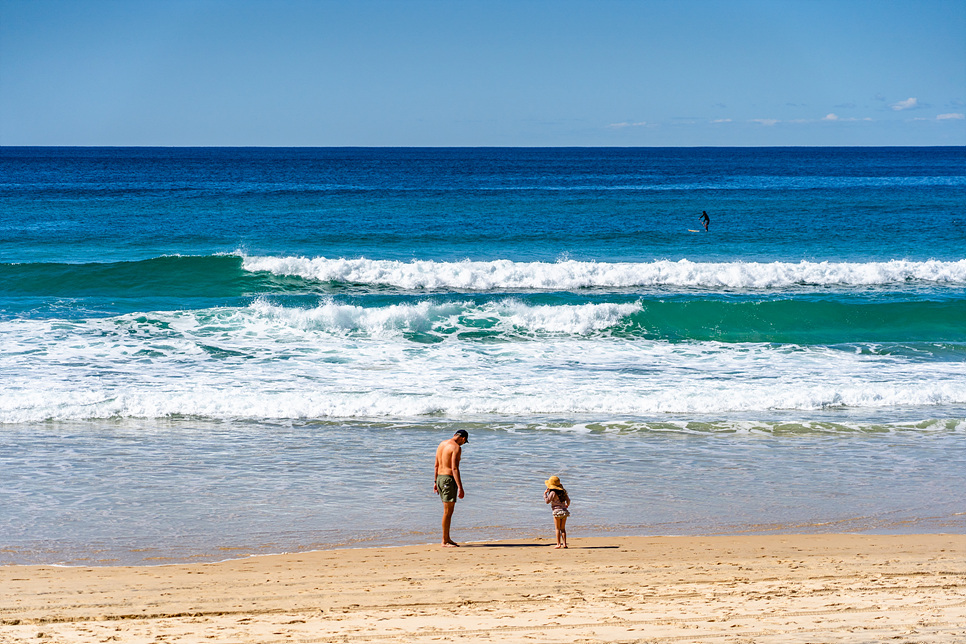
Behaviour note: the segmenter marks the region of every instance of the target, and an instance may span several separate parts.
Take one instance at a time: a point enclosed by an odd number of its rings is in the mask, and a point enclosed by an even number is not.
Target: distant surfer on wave
[[[700,220],[702,223],[705,231],[707,232],[708,230],[710,220],[708,215],[707,215],[706,211],[703,211]]]

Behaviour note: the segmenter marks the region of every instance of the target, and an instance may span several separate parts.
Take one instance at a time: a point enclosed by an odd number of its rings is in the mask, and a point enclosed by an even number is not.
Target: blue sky
[[[966,3],[962,0],[729,0],[617,1],[355,0],[351,1],[227,0],[0,0],[0,145],[433,146],[966,145]]]

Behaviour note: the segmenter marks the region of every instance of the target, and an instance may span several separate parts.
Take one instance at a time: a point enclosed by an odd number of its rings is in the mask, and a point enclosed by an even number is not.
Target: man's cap
[[[466,440],[467,443],[468,441],[468,433],[467,431],[463,429],[458,429],[454,434],[454,436],[460,436]]]

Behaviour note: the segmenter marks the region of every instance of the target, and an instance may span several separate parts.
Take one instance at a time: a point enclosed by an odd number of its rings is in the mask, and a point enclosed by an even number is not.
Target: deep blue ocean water
[[[467,497],[458,507],[454,535],[471,540],[547,533],[541,481],[557,473],[574,495],[573,534],[682,534],[785,531],[966,531],[966,148],[345,149],[5,148],[0,148],[0,519],[0,563],[177,561],[320,547],[433,541],[439,516],[428,472],[435,444],[460,427],[472,432],[464,459]],[[371,499],[395,498],[376,512]]]

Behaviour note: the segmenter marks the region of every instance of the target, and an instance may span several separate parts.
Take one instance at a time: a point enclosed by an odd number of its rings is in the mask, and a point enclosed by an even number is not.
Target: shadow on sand
[[[479,548],[550,548],[555,544],[551,543],[474,543],[472,544],[461,544],[462,547]],[[618,549],[622,546],[616,545],[605,545],[601,546],[571,546],[567,549],[573,550],[578,549]]]

